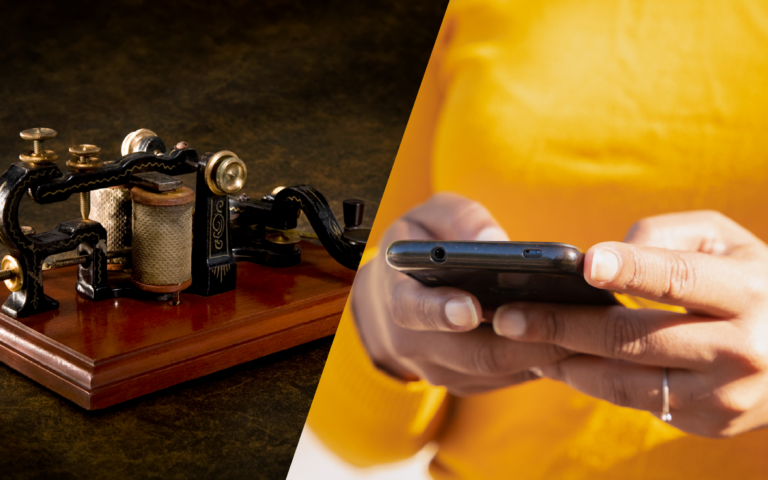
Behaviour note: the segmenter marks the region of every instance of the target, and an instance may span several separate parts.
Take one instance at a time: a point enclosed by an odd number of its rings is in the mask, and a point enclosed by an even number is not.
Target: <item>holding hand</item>
[[[768,246],[738,224],[716,212],[690,212],[648,218],[633,226],[624,242],[608,242],[593,246],[586,254],[584,267],[585,279],[593,286],[684,307],[687,314],[658,310],[634,310],[621,307],[589,307],[526,303],[509,304],[500,308],[493,319],[496,332],[518,342],[529,342],[533,345],[550,344],[581,353],[542,369],[547,376],[560,380],[585,393],[623,406],[657,412],[662,408],[662,371],[667,366],[672,424],[685,431],[706,436],[725,437],[768,425]]]
[[[550,364],[571,354],[557,345],[512,342],[495,334],[488,324],[481,323],[482,311],[478,300],[467,292],[451,287],[430,288],[387,266],[383,252],[358,272],[352,295],[352,307],[362,341],[374,363],[391,374],[406,380],[425,379],[435,385],[444,385],[453,395],[468,395],[505,387],[539,377],[531,368]],[[396,240],[458,240],[505,241],[509,238],[484,207],[454,194],[438,194],[422,205],[410,211],[388,229],[381,244],[387,245]]]

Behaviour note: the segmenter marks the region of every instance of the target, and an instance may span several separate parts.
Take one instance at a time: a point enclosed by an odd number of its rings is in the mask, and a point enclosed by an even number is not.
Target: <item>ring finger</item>
[[[660,417],[663,405],[663,368],[587,355],[576,355],[549,366],[541,367],[545,376],[561,381],[590,396],[602,399],[619,406],[648,411]],[[699,375],[684,369],[668,369],[669,407],[672,418],[671,423],[677,426],[693,413],[684,408],[685,399],[690,398],[700,385]]]

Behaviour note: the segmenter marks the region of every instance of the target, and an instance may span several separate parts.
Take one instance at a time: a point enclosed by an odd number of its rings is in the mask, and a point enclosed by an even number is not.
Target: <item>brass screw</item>
[[[66,165],[79,171],[86,171],[96,169],[102,166],[102,163],[97,156],[101,149],[95,145],[87,144],[81,144],[70,147],[69,151],[74,157],[67,161]],[[80,192],[80,206],[82,218],[88,220],[90,212],[90,192]]]
[[[86,255],[70,257],[50,262],[45,262],[41,265],[43,271],[62,268],[74,265],[80,265],[86,263],[90,256]],[[131,248],[112,251],[108,251],[106,255],[108,259],[127,256],[131,254]],[[3,271],[0,269],[0,280],[2,280]]]
[[[90,191],[85,192],[80,192],[80,205],[81,215],[84,220],[88,220],[90,212]]]
[[[24,277],[22,275],[22,269],[19,261],[15,258],[7,254],[0,262],[0,280],[5,281],[5,285],[12,293],[22,289]]]
[[[247,170],[243,161],[235,154],[229,151],[221,151],[214,154],[208,161],[205,170],[205,180],[210,190],[217,195],[227,195],[236,193],[242,189],[247,177]]]
[[[4,281],[7,288],[13,292],[19,291],[23,287],[24,281],[23,273],[20,262],[12,256],[6,255],[0,262],[0,281]],[[76,265],[80,265],[86,263],[90,257],[87,255],[73,257],[67,258],[49,263],[43,263],[42,268],[43,271]],[[106,255],[108,259],[130,254],[131,249],[122,249],[124,250],[109,251]]]
[[[33,164],[46,164],[55,162],[59,157],[53,150],[45,150],[43,147],[44,140],[55,138],[58,132],[49,128],[35,128],[25,130],[20,133],[21,138],[33,142],[33,150],[22,154],[19,157],[22,161]]]
[[[87,144],[81,144],[79,145],[71,146],[68,151],[75,157],[67,161],[67,166],[80,170],[90,170],[98,168],[103,164],[96,156],[100,153],[101,149],[95,145]]]

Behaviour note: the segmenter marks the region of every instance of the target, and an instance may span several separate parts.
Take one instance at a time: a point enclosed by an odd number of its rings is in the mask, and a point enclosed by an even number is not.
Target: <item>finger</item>
[[[487,209],[477,202],[468,199],[452,193],[439,193],[430,198],[427,202],[413,209],[404,215],[403,220],[412,224],[426,232],[429,238],[443,240],[466,241],[508,241],[509,237]]]
[[[436,365],[427,365],[422,368],[419,376],[433,385],[446,387],[450,394],[460,397],[465,397],[504,388],[540,378],[542,377],[541,371],[527,370],[497,377],[481,377],[461,373]]]
[[[543,367],[542,370],[545,376],[564,382],[575,389],[593,397],[605,400],[619,406],[649,411],[660,416],[663,404],[662,388],[663,384],[663,369],[658,367],[652,367],[586,355],[576,355],[555,364]],[[679,426],[686,416],[695,416],[693,411],[686,406],[690,397],[700,390],[700,380],[698,375],[684,370],[668,369],[669,406],[673,424]]]
[[[391,302],[389,303],[390,317],[395,324],[406,329],[420,331],[441,331],[458,332],[470,330],[478,326],[481,319],[481,308],[479,302],[476,298],[465,291],[450,287],[427,287],[406,275],[394,284]]]
[[[398,346],[400,356],[441,366],[459,373],[484,377],[497,377],[506,376],[558,361],[573,353],[556,345],[526,343],[513,341],[495,334],[489,326],[482,326],[474,330],[461,334],[440,332],[413,332],[406,338],[402,338]]]
[[[743,312],[749,300],[747,295],[756,284],[744,271],[751,273],[755,269],[740,259],[716,256],[695,252],[686,252],[614,242],[595,244],[585,255],[584,276],[588,283],[598,288],[625,293],[668,304],[676,305],[717,316],[727,316]]]
[[[759,242],[757,238],[747,230],[729,218],[716,211],[695,211],[689,212],[674,213],[650,217],[640,220],[631,227],[623,242],[634,244],[674,250],[680,250],[720,255],[724,254],[737,245]]]
[[[744,338],[736,325],[729,321],[659,310],[634,310],[622,307],[603,307],[577,306],[522,302],[502,306],[497,311],[493,321],[494,330],[497,334],[520,341],[555,344],[567,350],[650,365],[693,369],[709,368],[720,352],[728,351],[728,343]]]

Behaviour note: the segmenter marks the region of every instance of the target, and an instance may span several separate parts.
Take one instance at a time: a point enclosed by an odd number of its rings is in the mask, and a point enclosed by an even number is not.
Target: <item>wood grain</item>
[[[0,361],[87,409],[102,408],[334,333],[349,292],[355,272],[338,265],[321,247],[302,242],[302,264],[281,270],[247,263],[238,263],[238,286],[236,290],[208,298],[181,293],[182,305],[122,298],[92,303],[76,294],[76,267],[47,271],[44,278],[46,293],[61,302],[58,310],[19,320],[0,314]]]

